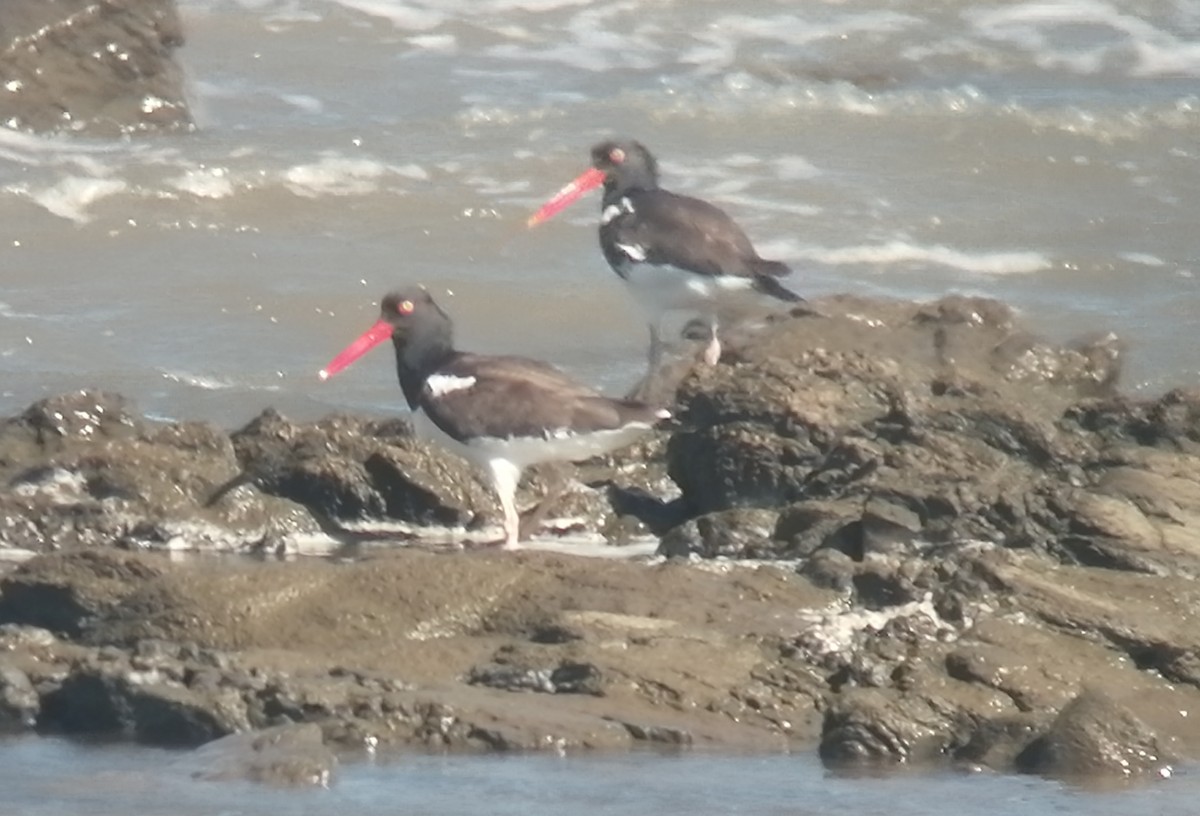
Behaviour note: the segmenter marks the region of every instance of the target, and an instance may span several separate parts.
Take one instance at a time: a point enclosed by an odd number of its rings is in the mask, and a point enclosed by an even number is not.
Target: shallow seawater
[[[0,742],[0,787],[6,816],[57,816],[69,812],[96,816],[175,814],[179,816],[327,816],[419,813],[554,816],[565,813],[694,816],[701,814],[912,816],[949,812],[966,816],[1078,814],[1105,816],[1194,814],[1200,776],[1183,771],[1171,779],[1098,792],[1035,777],[942,771],[930,773],[910,772],[868,776],[830,773],[812,755],[716,756],[701,753],[550,756],[412,756],[348,762],[340,767],[330,789],[277,789],[245,783],[194,780],[188,753],[127,746],[98,747],[59,739],[29,737]]]
[[[337,411],[396,412],[402,402],[389,355],[381,350],[327,384],[315,372],[376,317],[378,297],[402,283],[424,282],[457,321],[461,346],[543,357],[608,390],[623,391],[642,373],[646,338],[641,315],[598,253],[594,198],[531,232],[523,224],[536,205],[585,167],[589,145],[612,134],[638,137],[660,157],[665,187],[718,202],[743,225],[762,253],[794,266],[789,285],[806,295],[847,292],[925,299],[952,292],[999,297],[1015,305],[1034,329],[1056,339],[1114,329],[1130,344],[1124,387],[1141,394],[1200,382],[1200,241],[1200,1],[840,0],[687,0],[179,0],[188,42],[180,51],[199,128],[191,135],[118,141],[0,132],[0,416],[60,391],[96,386],[125,393],[149,416],[240,424],[270,405],[299,420]],[[1038,778],[944,773],[855,778],[828,773],[812,756],[428,757],[348,764],[330,791],[286,791],[193,781],[184,755],[122,746],[92,747],[52,739],[0,740],[0,814],[640,813],[879,814],[1192,814],[1198,790],[1194,773],[1117,792],[1090,793]]]
[[[426,282],[456,319],[463,346],[543,356],[603,388],[624,391],[641,373],[647,336],[639,311],[599,255],[595,233],[599,202],[589,199],[532,232],[523,223],[534,207],[584,167],[589,145],[613,133],[638,137],[660,156],[666,187],[713,200],[738,218],[762,251],[795,267],[789,285],[809,295],[844,291],[918,299],[954,292],[1001,297],[1018,307],[1034,329],[1057,339],[1114,329],[1130,343],[1125,387],[1147,393],[1200,382],[1200,287],[1194,213],[1200,208],[1200,6],[1193,0],[1138,3],[964,0],[953,2],[630,0],[179,0],[188,42],[180,51],[199,128],[191,135],[114,142],[0,132],[0,414],[11,414],[41,396],[88,385],[120,390],[151,415],[241,424],[269,404],[300,420],[336,410],[397,411],[401,401],[385,350],[324,385],[315,371],[374,318],[377,298],[402,282]]]

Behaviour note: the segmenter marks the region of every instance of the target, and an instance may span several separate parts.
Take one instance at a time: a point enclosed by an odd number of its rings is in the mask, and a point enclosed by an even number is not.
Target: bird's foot
[[[703,359],[706,364],[710,366],[714,366],[719,362],[721,354],[721,344],[715,332],[714,331],[711,340],[703,354]]]

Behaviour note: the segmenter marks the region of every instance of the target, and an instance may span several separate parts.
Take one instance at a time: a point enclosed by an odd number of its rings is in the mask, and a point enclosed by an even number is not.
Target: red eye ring
[[[410,300],[404,300],[397,304],[396,309],[397,312],[402,315],[408,315],[412,313],[415,307],[413,302]]]

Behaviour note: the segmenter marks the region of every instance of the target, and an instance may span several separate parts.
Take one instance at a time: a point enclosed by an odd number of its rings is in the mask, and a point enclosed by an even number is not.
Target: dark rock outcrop
[[[233,435],[199,423],[150,424],[116,397],[86,392],[45,401],[0,426],[0,549],[33,557],[0,578],[0,728],[116,734],[155,744],[196,744],[249,731],[233,776],[311,785],[326,779],[325,747],[472,750],[622,749],[642,744],[768,750],[813,747],[831,764],[882,766],[950,761],[1066,777],[1151,778],[1200,753],[1200,728],[1188,714],[1200,706],[1200,394],[1182,391],[1139,401],[1116,391],[1121,347],[1111,336],[1060,348],[1025,335],[1003,304],[957,297],[922,305],[833,297],[812,313],[770,321],[759,334],[727,337],[728,359],[716,367],[677,366],[680,426],[616,457],[531,475],[520,496],[523,505],[574,485],[553,507],[576,530],[625,542],[631,531],[661,535],[660,556],[645,562],[534,552],[460,552],[449,546],[345,549],[339,562],[195,559],[180,564],[142,550],[181,548],[287,552],[307,533],[353,543],[388,522],[406,525],[395,541],[457,538],[495,518],[494,499],[462,463],[410,437],[406,424],[339,416],[301,425],[268,411]]]
[[[1017,766],[1025,771],[1066,778],[1112,778],[1169,775],[1172,765],[1180,759],[1158,734],[1136,716],[1102,692],[1089,689],[1077,696],[1061,710],[1045,734],[1032,742],[1017,759]]]
[[[0,5],[0,123],[17,129],[85,131],[95,135],[114,135],[133,132],[191,129],[192,121],[184,93],[182,72],[172,54],[183,42],[183,29],[174,0],[8,0]]]

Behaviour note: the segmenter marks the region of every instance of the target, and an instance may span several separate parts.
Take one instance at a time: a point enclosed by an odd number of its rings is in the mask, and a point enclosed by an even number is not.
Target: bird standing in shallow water
[[[452,320],[421,287],[388,294],[381,302],[381,318],[335,357],[319,374],[323,380],[341,371],[372,348],[390,338],[394,346],[400,386],[412,412],[415,430],[475,465],[485,473],[504,510],[504,547],[517,547],[520,523],[514,496],[525,467],[544,462],[580,461],[626,446],[670,416],[670,412],[638,401],[609,398],[571,379],[548,363],[522,357],[479,355],[454,349]]]
[[[649,356],[651,372],[657,368],[662,356],[661,323],[665,312],[677,310],[701,311],[710,327],[711,340],[704,356],[708,364],[715,364],[720,356],[716,311],[720,303],[738,292],[756,292],[791,304],[804,300],[776,280],[792,271],[783,262],[761,259],[743,230],[722,210],[702,200],[672,193],[659,187],[657,160],[641,143],[631,140],[604,141],[591,149],[593,166],[561,190],[528,219],[529,227],[549,219],[590,190],[604,184],[599,232],[601,250],[612,269],[625,281],[648,314],[650,338]]]

